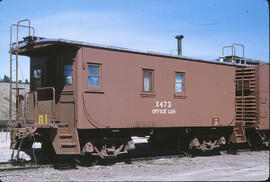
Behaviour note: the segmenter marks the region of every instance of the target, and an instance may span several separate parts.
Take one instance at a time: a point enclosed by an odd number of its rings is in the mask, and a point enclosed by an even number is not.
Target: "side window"
[[[35,68],[34,66],[33,73],[33,87],[35,91],[37,88],[40,88],[42,83],[41,84],[42,80],[42,68],[41,70],[40,66],[36,66]]]
[[[175,75],[175,94],[184,94],[184,75],[185,75],[184,73],[176,72]]]
[[[146,92],[151,92],[155,91],[153,89],[153,70],[145,69],[143,69],[143,91]]]
[[[88,87],[100,87],[100,69],[101,65],[95,64],[88,64]]]
[[[68,65],[64,65],[64,78],[65,86],[72,86],[72,65],[70,64],[66,64]]]

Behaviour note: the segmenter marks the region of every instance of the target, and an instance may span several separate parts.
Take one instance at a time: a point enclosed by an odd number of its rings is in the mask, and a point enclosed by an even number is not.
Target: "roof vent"
[[[178,51],[178,55],[181,56],[182,54],[182,42],[181,42],[184,37],[183,35],[177,35],[175,38],[177,39]]]

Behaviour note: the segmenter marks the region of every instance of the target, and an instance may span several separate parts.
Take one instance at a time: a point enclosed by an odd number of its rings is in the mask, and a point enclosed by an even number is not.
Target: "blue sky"
[[[240,43],[245,45],[245,57],[268,61],[269,51],[269,41],[268,32],[269,28],[268,9],[268,4],[266,0],[168,0],[85,0],[78,1],[64,0],[53,1],[53,0],[39,1],[35,0],[2,0],[0,3],[0,78],[3,78],[4,74],[9,75],[9,31],[10,25],[21,19],[29,18],[36,31],[36,35],[49,38],[61,38],[136,49],[176,54],[176,45],[175,35],[180,34],[184,34],[183,45],[183,55],[205,59],[215,59],[221,55],[221,48],[226,45],[230,45],[233,43]],[[21,57],[19,63],[20,68],[19,75],[19,79],[29,78],[29,59],[25,57]],[[238,54],[242,54],[241,49],[237,50]]]

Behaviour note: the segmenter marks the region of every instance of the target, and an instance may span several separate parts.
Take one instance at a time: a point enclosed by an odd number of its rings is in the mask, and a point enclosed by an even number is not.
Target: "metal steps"
[[[57,129],[56,134],[53,143],[55,150],[56,154],[70,154],[68,155],[75,154],[80,154],[80,148],[78,136],[76,128],[72,127],[70,127],[68,123],[64,123],[58,122],[57,124],[56,131]]]
[[[236,122],[234,127],[233,132],[236,143],[242,143],[246,142],[246,138],[244,130],[243,123],[239,122]]]
[[[62,138],[72,138],[72,134],[59,134],[59,137]]]
[[[59,146],[61,146],[61,148],[72,148],[76,147],[76,144],[74,143],[63,143]]]

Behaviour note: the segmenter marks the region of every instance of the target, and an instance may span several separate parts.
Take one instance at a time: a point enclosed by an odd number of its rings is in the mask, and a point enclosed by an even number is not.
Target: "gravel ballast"
[[[151,181],[155,180],[162,181],[238,181],[251,181],[258,180],[260,181],[269,179],[269,151],[247,151],[245,152],[240,152],[235,155],[231,155],[224,153],[218,156],[196,157],[192,158],[184,157],[166,158],[144,161],[137,161],[127,164],[122,162],[115,164],[106,166],[98,165],[91,167],[85,167],[77,166],[77,169],[67,170],[58,170],[51,168],[42,168],[33,170],[10,172],[0,172],[0,179],[4,182],[13,182],[11,181],[24,182],[67,181]],[[10,158],[11,150],[8,149],[9,145],[9,140],[6,141],[6,133],[0,132],[0,161],[6,161]]]

